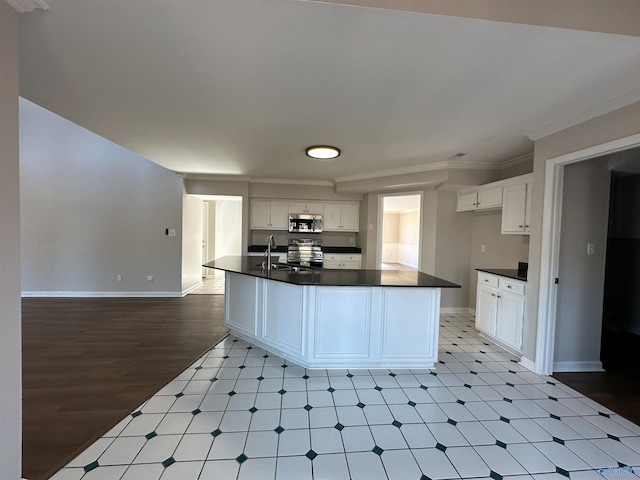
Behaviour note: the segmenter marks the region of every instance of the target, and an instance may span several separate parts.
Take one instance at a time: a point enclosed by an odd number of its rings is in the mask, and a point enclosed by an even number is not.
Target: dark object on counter
[[[518,262],[518,274],[524,277],[525,278],[527,278],[528,268],[528,263],[524,262]]]

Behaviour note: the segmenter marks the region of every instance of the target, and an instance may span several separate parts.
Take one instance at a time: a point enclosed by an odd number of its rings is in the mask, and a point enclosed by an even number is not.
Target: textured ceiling
[[[530,153],[534,147],[528,136],[640,99],[640,38],[557,28],[293,0],[141,0],[119,1],[89,0],[48,0],[49,10],[22,15],[20,27],[20,95],[173,171],[195,174],[216,174],[308,180],[342,180],[419,169],[448,159],[462,151],[464,163],[483,165],[501,162]],[[340,146],[344,155],[330,163],[305,158],[304,148],[315,143]]]

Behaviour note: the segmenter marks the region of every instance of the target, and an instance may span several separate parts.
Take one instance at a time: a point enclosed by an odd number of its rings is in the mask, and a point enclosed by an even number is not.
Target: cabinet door
[[[296,214],[305,213],[306,205],[305,203],[295,202],[290,202],[288,205],[288,212],[292,214]]]
[[[341,205],[336,203],[330,203],[324,205],[324,230],[332,231],[331,230],[337,231],[341,230],[341,214],[342,212]]]
[[[341,205],[341,230],[346,231],[357,232],[359,229],[359,204],[354,204],[346,203]]]
[[[457,199],[457,212],[464,211],[471,211],[476,209],[478,196],[476,191],[458,194]]]
[[[495,335],[496,329],[497,296],[497,290],[483,285],[478,285],[477,291],[476,314],[476,328],[490,335]]]
[[[270,229],[270,202],[266,200],[252,200],[251,205],[251,229]]]
[[[276,230],[288,230],[288,203],[283,201],[270,201],[270,224],[269,228]]]
[[[525,229],[526,233],[530,233],[531,210],[532,190],[532,183],[528,182],[526,185],[526,191],[527,195],[526,196],[525,219]]]
[[[498,208],[502,206],[503,196],[503,189],[500,187],[487,190],[478,190],[477,209],[483,209]]]
[[[306,207],[306,209],[305,213],[314,214],[324,214],[324,204],[322,203],[307,203],[305,209]]]
[[[527,192],[527,183],[520,184],[504,187],[503,192],[502,227],[502,234],[524,234],[526,229],[526,214]]]
[[[519,351],[521,350],[522,342],[522,328],[524,312],[524,297],[505,292],[499,292],[498,305],[496,323],[496,338],[507,345]]]

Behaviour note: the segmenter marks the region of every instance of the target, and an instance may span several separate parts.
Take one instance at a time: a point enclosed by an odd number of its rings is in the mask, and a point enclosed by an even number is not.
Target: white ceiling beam
[[[20,13],[27,13],[31,12],[36,9],[48,10],[50,8],[41,0],[4,0],[11,6]]]
[[[636,0],[539,0],[533,1],[527,0],[394,0],[301,0],[318,3],[326,3],[375,8],[478,19],[539,26],[543,26],[631,36],[640,36],[640,3]]]

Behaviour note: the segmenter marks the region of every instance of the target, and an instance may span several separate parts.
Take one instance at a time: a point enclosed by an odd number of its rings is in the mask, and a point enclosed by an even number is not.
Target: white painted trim
[[[455,314],[459,313],[466,314],[471,314],[475,315],[475,310],[472,309],[467,307],[441,307],[440,310],[440,314]]]
[[[567,362],[554,362],[553,367],[553,372],[592,372],[605,371],[602,367],[602,363],[599,361],[583,361],[573,362],[569,361]]]
[[[196,290],[203,286],[203,282],[201,281],[182,291],[181,296],[183,297]]]
[[[545,185],[543,211],[540,283],[538,303],[538,310],[535,365],[534,372],[543,375],[549,375],[553,373],[553,360],[555,336],[557,290],[555,285],[559,264],[559,251],[562,204],[562,187],[564,166],[640,146],[640,134],[634,135],[559,156],[546,160],[545,171]]]
[[[524,367],[531,371],[535,371],[535,362],[525,357],[521,357],[521,359],[519,363]]]
[[[22,297],[37,298],[46,298],[50,297],[69,298],[77,297],[81,298],[104,297],[122,298],[129,297],[157,297],[161,298],[170,297],[174,298],[185,296],[180,292],[115,292],[105,291],[101,292],[89,291],[23,291],[21,295]]]
[[[22,13],[27,13],[31,12],[36,9],[48,10],[50,8],[41,0],[6,0],[8,4],[12,6],[17,12]]]

